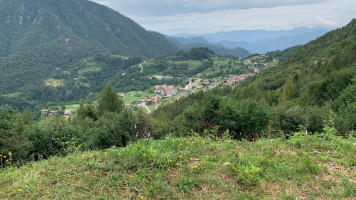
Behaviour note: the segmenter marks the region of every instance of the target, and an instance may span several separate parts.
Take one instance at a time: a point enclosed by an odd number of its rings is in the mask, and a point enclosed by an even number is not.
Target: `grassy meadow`
[[[211,134],[205,137],[200,137],[193,133],[190,137],[179,138],[171,137],[161,140],[140,140],[123,148],[113,147],[103,151],[90,151],[84,152],[76,151],[64,157],[53,157],[48,160],[30,163],[20,168],[10,167],[0,171],[0,193],[1,199],[356,199],[356,138],[345,139],[332,135],[332,128],[322,134],[314,135],[307,135],[303,133],[297,133],[288,140],[278,138],[272,139],[262,139],[255,142],[229,140],[227,136],[219,138]]]

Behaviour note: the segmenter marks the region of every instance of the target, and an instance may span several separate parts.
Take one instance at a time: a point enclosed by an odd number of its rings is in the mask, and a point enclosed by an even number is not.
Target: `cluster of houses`
[[[47,117],[50,116],[59,116],[61,112],[58,110],[43,109],[42,111],[41,109],[41,116]],[[69,117],[74,114],[75,110],[73,109],[68,109],[64,111],[64,115],[65,117]]]
[[[253,62],[250,60],[245,60],[244,63],[245,66],[256,67],[268,67],[268,64],[267,63],[263,63]]]
[[[200,79],[195,80],[197,81],[192,82],[190,78],[189,84],[187,84],[184,88],[184,90],[189,91],[191,91],[195,89],[201,89],[205,87],[207,87],[211,88],[215,85],[208,83],[210,82],[204,82]]]
[[[180,86],[170,85],[163,84],[165,85],[156,85],[155,88],[154,93],[156,93],[162,96],[166,97],[170,97],[175,95],[179,92],[177,91],[184,89]]]
[[[165,85],[156,85],[155,88],[154,93],[158,94],[158,95],[151,97],[145,97],[139,100],[137,105],[139,108],[141,104],[142,106],[142,103],[146,103],[150,102],[155,104],[156,103],[160,103],[163,98],[174,97],[175,100],[179,100],[179,97],[175,95],[177,95],[179,90],[183,90],[184,89],[180,86],[170,85],[163,84]]]
[[[248,74],[244,74],[237,76],[235,76],[227,80],[227,83],[224,85],[228,85],[233,86],[238,84],[246,80],[246,78],[250,77],[251,76],[255,76],[255,74],[251,73],[246,73]]]
[[[42,110],[41,111],[41,116],[55,116],[59,115],[59,111],[57,110],[44,109]]]
[[[150,79],[154,78],[158,80],[167,79],[171,79],[175,77],[167,76],[163,76],[155,75],[153,76],[146,76]]]
[[[138,101],[138,105],[142,103],[148,103],[146,102],[156,103],[160,103],[161,99],[164,97],[160,95],[158,95],[153,97],[148,98],[150,97],[145,97],[139,100]]]
[[[125,97],[126,94],[124,93],[117,93],[117,95],[121,97]]]

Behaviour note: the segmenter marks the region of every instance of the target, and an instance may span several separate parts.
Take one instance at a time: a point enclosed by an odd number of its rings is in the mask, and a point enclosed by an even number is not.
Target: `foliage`
[[[112,84],[107,84],[102,91],[100,95],[100,99],[98,101],[98,110],[99,114],[103,114],[105,112],[112,112],[119,113],[123,110],[124,106],[124,103],[122,99],[118,96],[116,91],[115,90],[111,85]]]
[[[291,76],[290,75],[287,81],[283,87],[283,89],[280,97],[279,102],[283,102],[293,99],[296,95],[296,87],[294,83],[293,82],[293,77]]]
[[[1,162],[0,167],[8,162],[15,164],[20,163],[26,159],[28,151],[31,146],[31,142],[27,139],[27,128],[25,124],[22,120],[20,115],[12,108],[9,106],[0,106],[0,154],[4,155],[0,157]]]
[[[197,198],[202,199],[213,198],[236,199],[240,198],[259,199],[283,199],[294,196],[294,198],[351,199],[355,197],[355,172],[350,161],[355,158],[355,138],[351,137],[346,139],[333,135],[332,131],[325,129],[324,135],[330,135],[326,138],[321,135],[307,135],[303,133],[296,133],[287,141],[281,138],[273,139],[261,139],[254,142],[213,139],[209,136],[204,138],[194,134],[188,137],[170,137],[160,140],[139,140],[122,148],[114,147],[101,151],[95,151],[75,152],[66,157],[53,157],[47,160],[31,163],[20,168],[10,168],[0,171],[0,190],[4,199],[40,198],[44,199],[81,197],[98,199],[103,198],[126,199],[186,199]],[[323,160],[322,157],[328,157],[330,160]],[[82,182],[86,183],[84,188]]]

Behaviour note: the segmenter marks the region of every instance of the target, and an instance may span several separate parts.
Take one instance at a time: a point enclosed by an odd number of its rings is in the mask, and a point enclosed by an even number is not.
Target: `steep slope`
[[[156,33],[148,32],[130,19],[104,6],[85,0],[65,0],[51,1],[41,0],[35,1],[16,0],[2,2],[0,6],[0,20],[1,40],[4,46],[1,50],[1,55],[4,56],[28,50],[53,41],[63,40],[63,43],[73,40],[85,47],[94,47],[98,50],[106,50],[116,54],[127,56],[156,56],[162,54],[171,53],[175,51],[175,47],[162,36]]]
[[[283,64],[278,67],[267,70],[263,76],[259,77],[258,81],[264,89],[272,89],[272,90],[280,88],[289,75],[294,76],[294,80],[300,88],[300,93],[307,92],[306,88],[301,89],[310,82],[318,81],[322,82],[331,79],[332,76],[339,76],[347,75],[343,81],[345,81],[342,85],[338,85],[342,88],[337,89],[332,97],[325,99],[319,99],[318,105],[323,104],[327,100],[335,99],[340,92],[347,86],[352,83],[351,79],[356,75],[355,66],[356,68],[356,20],[354,19],[346,26],[342,28],[329,32],[323,36],[303,46],[290,55]],[[342,79],[341,76],[336,79]],[[327,88],[328,83],[325,83]]]
[[[78,72],[86,59],[100,53],[114,54],[120,56],[152,57],[176,52],[178,48],[163,36],[157,33],[147,31],[130,19],[104,6],[85,0],[58,0],[54,1],[40,0],[33,1],[23,0],[16,0],[12,1],[1,1],[0,12],[0,95],[8,95],[17,94],[23,101],[32,100],[45,102],[50,100],[46,97],[54,97],[53,99],[66,96],[66,100],[76,99],[86,96],[91,91],[90,83],[82,84],[72,82],[78,79]],[[116,70],[125,67],[121,64],[116,64]],[[57,83],[43,83],[47,80],[53,80]],[[128,57],[122,57],[121,63]]]

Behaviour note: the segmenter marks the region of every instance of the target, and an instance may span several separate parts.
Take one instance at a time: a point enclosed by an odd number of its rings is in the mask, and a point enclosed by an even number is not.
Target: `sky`
[[[182,33],[199,34],[212,33],[226,31],[249,30],[290,30],[294,28],[303,26],[314,27],[318,26],[329,28],[336,28],[344,26],[354,18],[356,18],[356,0],[91,0],[107,6],[132,19],[148,30],[154,31],[169,35],[174,35]]]

